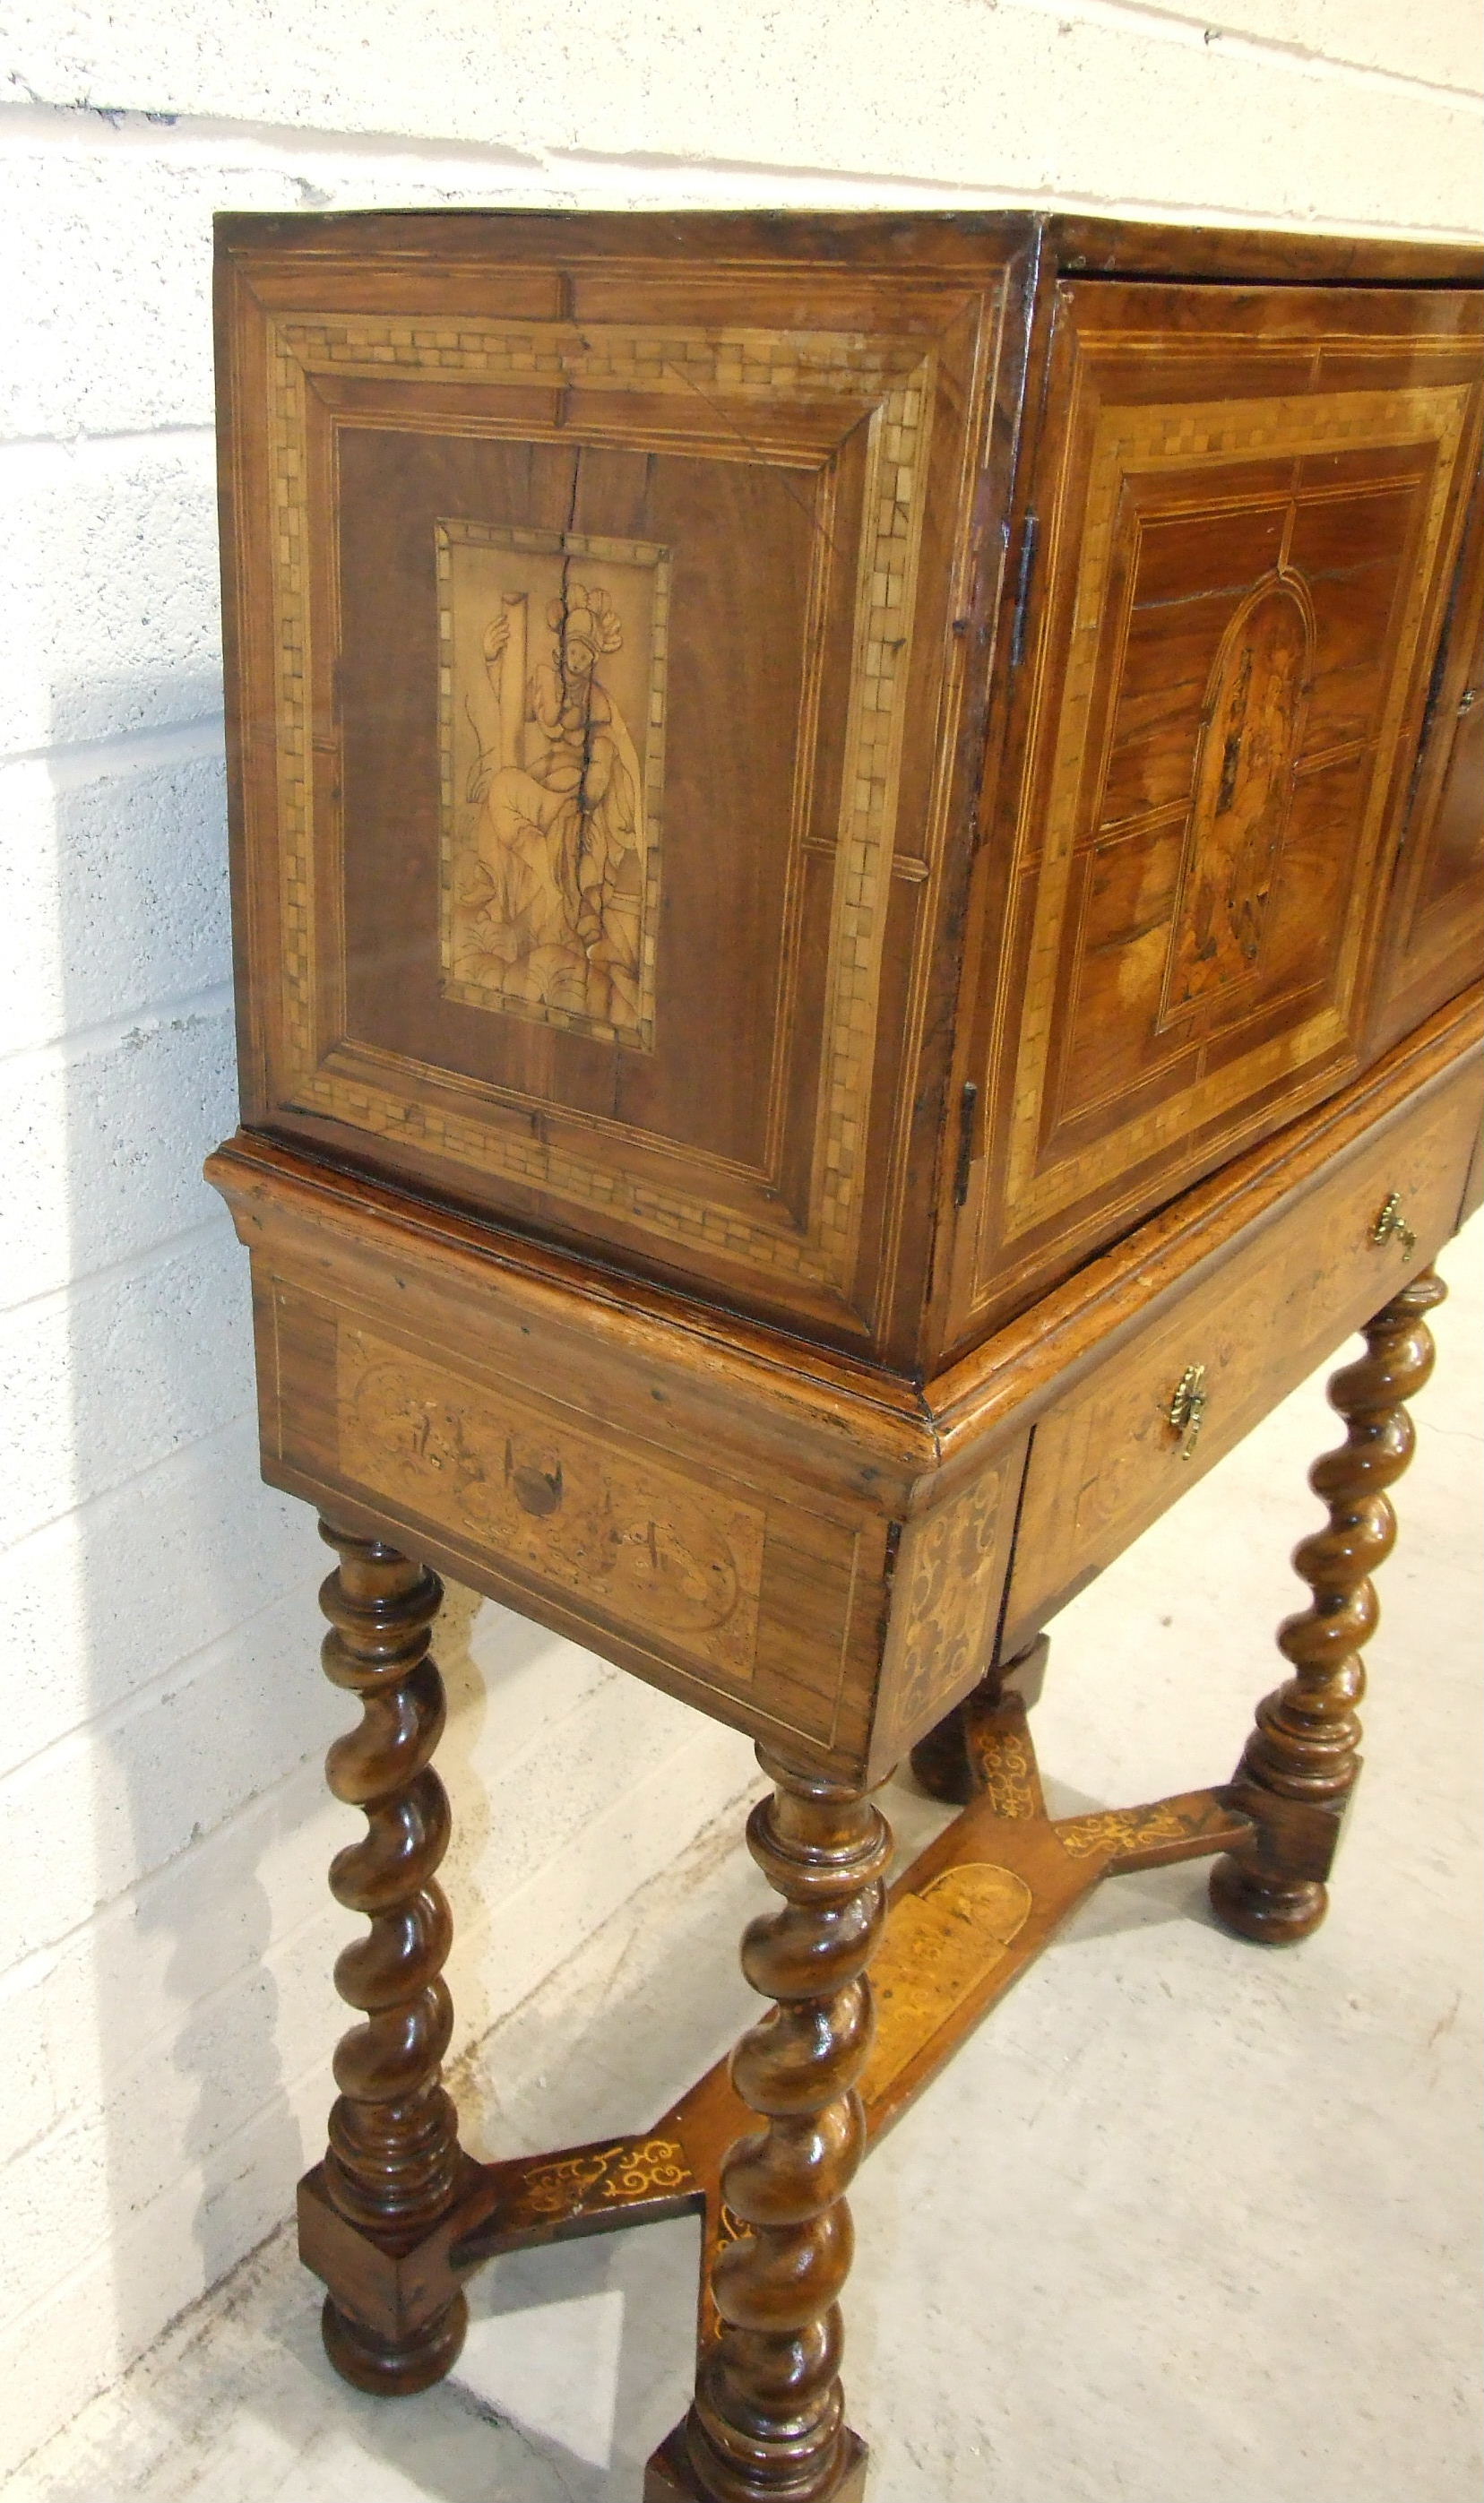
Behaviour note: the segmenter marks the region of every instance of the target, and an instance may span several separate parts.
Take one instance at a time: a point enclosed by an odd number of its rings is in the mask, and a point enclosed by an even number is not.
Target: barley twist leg
[[[362,1724],[333,1744],[326,1761],[329,1787],[337,1798],[365,1811],[367,1834],[336,1854],[328,1881],[338,1902],[367,1916],[370,1930],[344,1949],[334,1968],[337,1991],[365,2019],[344,2035],[333,2060],[338,2095],[330,2115],[324,2188],[335,2211],[390,2253],[405,2250],[453,2205],[463,2166],[455,2109],[439,2079],[453,2016],[441,1971],[451,1943],[450,1910],[434,1876],[450,1839],[448,1799],[430,1763],[445,1723],[444,1687],[429,1647],[442,1589],[433,1575],[390,1546],[322,1524],[321,1532],[342,1560],[321,1589],[321,1606],[332,1627],[321,1653],[327,1675],[362,1701]],[[376,2334],[342,2308],[331,2292],[323,2312],[326,2349],[340,2375],[363,2389],[402,2393],[426,2387],[445,2374],[463,2343],[467,2312],[462,2295],[399,2345]]]
[[[1294,1568],[1314,1593],[1311,1605],[1283,1624],[1277,1643],[1296,1674],[1261,1703],[1233,1785],[1234,1801],[1255,1819],[1255,1840],[1213,1866],[1211,1901],[1224,1922],[1244,1936],[1269,1944],[1294,1943],[1317,1929],[1327,1909],[1327,1879],[1338,1836],[1340,1813],[1358,1776],[1361,1730],[1357,1709],[1365,1689],[1362,1651],[1380,1616],[1370,1576],[1393,1549],[1397,1521],[1386,1490],[1405,1471],[1414,1448],[1414,1430],[1404,1403],[1426,1385],[1435,1353],[1426,1317],[1447,1294],[1442,1282],[1429,1269],[1407,1284],[1364,1328],[1367,1354],[1334,1374],[1328,1395],[1348,1427],[1345,1444],[1319,1458],[1309,1483],[1329,1510],[1329,1523],[1294,1550]]]
[[[884,1914],[883,1875],[892,1847],[886,1821],[859,1791],[794,1768],[761,1749],[760,1760],[777,1786],[748,1821],[749,1848],[785,1908],[749,1924],[742,1944],[742,1969],[754,1989],[777,2004],[737,2046],[732,2082],[766,2126],[733,2144],[722,2167],[722,2195],[744,2232],[719,2254],[711,2286],[723,2333],[704,2363],[683,2437],[683,2485],[670,2487],[718,2503],[843,2503],[860,2493],[866,2454],[845,2421],[840,2373],[842,2326],[838,2300],[851,2261],[852,2232],[845,2192],[865,2149],[864,2114],[855,2087],[869,2049],[873,2019],[866,1971]]]

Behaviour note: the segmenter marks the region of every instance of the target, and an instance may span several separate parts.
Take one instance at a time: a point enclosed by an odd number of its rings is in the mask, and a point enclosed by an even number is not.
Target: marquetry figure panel
[[[1353,296],[1314,312],[1307,341],[1246,316],[1247,331],[1191,290],[1064,288],[1053,357],[1063,419],[1043,458],[1046,585],[1008,898],[1013,933],[1002,963],[991,1178],[979,1206],[969,1310],[982,1311],[1054,1234],[1064,1251],[1166,1196],[1178,1181],[1342,1082],[1365,1058],[1371,975],[1423,696],[1457,548],[1480,398],[1476,356],[1456,338],[1429,336],[1426,309],[1378,317]]]
[[[1010,1560],[1024,1455],[1024,1436],[1018,1436],[979,1465],[966,1484],[906,1526],[898,1554],[876,1749],[882,1769],[910,1749],[981,1678],[990,1658]]]
[[[469,1005],[531,1016],[609,1042],[652,1046],[670,570],[668,550],[644,543],[454,520],[438,521],[441,951],[444,995]]]

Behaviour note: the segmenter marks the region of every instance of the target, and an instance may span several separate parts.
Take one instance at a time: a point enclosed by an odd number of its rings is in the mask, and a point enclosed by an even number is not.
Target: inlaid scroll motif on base
[[[938,1715],[981,1675],[989,1656],[1005,1571],[1007,1532],[1004,1469],[993,1465],[982,1471],[969,1486],[910,1527],[899,1557],[892,1643],[889,1659],[890,1699],[886,1706],[892,1744],[904,1748],[923,1734]]]
[[[668,550],[651,544],[539,529],[445,519],[436,525],[439,601],[442,989],[449,998],[643,1048],[652,1046],[670,573]]]
[[[341,1329],[337,1351],[338,1457],[342,1470],[529,1576],[577,1594],[641,1637],[648,1635],[740,1681],[750,1678],[754,1666],[765,1528],[762,1509],[638,1455],[614,1449],[513,1394],[488,1389],[357,1329]]]

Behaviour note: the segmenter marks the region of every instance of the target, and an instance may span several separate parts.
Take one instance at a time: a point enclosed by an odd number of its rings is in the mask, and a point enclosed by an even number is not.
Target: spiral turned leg
[[[1386,1491],[1406,1469],[1416,1438],[1404,1403],[1426,1385],[1435,1354],[1425,1316],[1446,1297],[1443,1283],[1429,1269],[1410,1282],[1365,1327],[1367,1355],[1334,1374],[1328,1395],[1348,1427],[1346,1443],[1315,1463],[1309,1483],[1329,1510],[1329,1525],[1298,1544],[1294,1566],[1315,1594],[1309,1608],[1284,1622],[1277,1642],[1297,1674],[1262,1702],[1233,1784],[1233,1802],[1255,1820],[1254,1842],[1214,1865],[1210,1882],[1213,1905],[1228,1927],[1260,1942],[1286,1945],[1309,1936],[1323,1920],[1341,1813],[1360,1770],[1358,1706],[1365,1688],[1361,1650],[1375,1629],[1380,1611],[1369,1576],[1393,1549],[1397,1523]]]
[[[743,2233],[720,2250],[711,2286],[723,2332],[702,2366],[692,2414],[654,2465],[646,2494],[699,2496],[712,2503],[841,2503],[860,2493],[865,2451],[845,2423],[840,2377],[842,2328],[838,2298],[850,2263],[853,2236],[844,2193],[865,2150],[864,2113],[855,2087],[869,2049],[874,2018],[865,1970],[881,1926],[891,1836],[883,1817],[858,1791],[791,1767],[760,1748],[759,1759],[777,1786],[748,1820],[748,1847],[786,1908],[749,1924],[742,1944],[742,1969],[754,1989],[777,2003],[742,2039],[732,2060],[732,2083],[767,2126],[734,2143],[721,2166],[722,2195]]]
[[[344,2035],[333,2061],[339,2094],[330,2114],[323,2190],[336,2212],[387,2254],[406,2251],[452,2206],[464,2168],[454,2107],[439,2081],[453,2012],[441,1972],[451,1941],[450,1909],[434,1876],[448,1844],[450,1820],[446,1793],[430,1764],[446,1717],[442,1682],[428,1646],[442,1589],[434,1576],[392,1547],[321,1523],[321,1534],[342,1559],[321,1589],[321,1605],[332,1628],[321,1653],[328,1677],[362,1699],[362,1723],[329,1748],[326,1772],[333,1795],[366,1813],[367,1834],[335,1855],[328,1881],[338,1902],[369,1918],[369,1932],[343,1950],[334,1969],[337,1992],[366,2018]],[[338,2373],[363,2390],[401,2394],[429,2386],[446,2372],[460,2350],[467,2321],[463,2295],[400,2338],[381,2335],[344,2310],[332,2291],[323,2312],[326,2349]]]

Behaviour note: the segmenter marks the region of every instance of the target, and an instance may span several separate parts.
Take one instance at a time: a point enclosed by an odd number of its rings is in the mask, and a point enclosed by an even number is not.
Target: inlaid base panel
[[[876,2034],[860,2085],[869,2146],[902,2115],[983,2017],[1037,1957],[1071,1912],[1106,1876],[1250,1846],[1254,1829],[1220,1788],[1062,1820],[1046,1818],[1022,1699],[1012,1694],[997,1710],[980,1710],[974,1736],[980,1793],[895,1882],[884,1935],[872,1962]],[[320,2166],[304,2177],[298,2194],[302,2259],[332,2287],[336,2309],[362,2324],[370,2340],[404,2344],[447,2310],[479,2266],[503,2253],[695,2212],[704,2217],[699,2333],[703,2352],[713,2345],[720,2327],[709,2293],[716,2255],[741,2230],[719,2192],[722,2156],[754,2117],[734,2090],[724,2058],[645,2131],[468,2168],[463,2195],[435,2228],[395,2256],[363,2237],[329,2206]],[[678,2435],[654,2456],[645,2489],[646,2503],[689,2494]]]
[[[1484,1094],[1484,999],[1469,999],[1436,1019],[1343,1099],[1167,1210],[963,1365],[920,1388],[677,1304],[345,1175],[327,1173],[246,1132],[210,1164],[252,1252],[263,1474],[364,1537],[381,1538],[808,1766],[870,1787],[934,1732],[985,1669],[1025,1650],[1058,1609],[1433,1255],[1469,1201]]]

